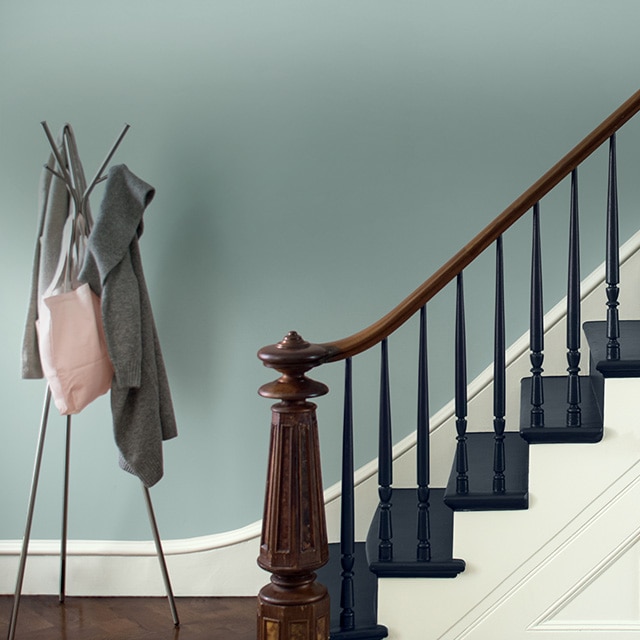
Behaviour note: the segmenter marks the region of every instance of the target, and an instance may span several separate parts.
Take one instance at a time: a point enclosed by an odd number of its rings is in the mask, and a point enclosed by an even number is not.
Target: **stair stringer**
[[[526,511],[500,512],[460,512],[455,514],[454,537],[454,555],[465,559],[468,569],[455,580],[382,579],[379,584],[379,618],[388,627],[393,640],[453,639],[485,640],[489,638],[513,639],[534,637],[572,639],[573,635],[589,629],[589,638],[603,640],[618,632],[629,634],[629,620],[616,620],[607,614],[607,606],[616,608],[616,593],[598,615],[607,617],[607,624],[598,626],[585,610],[585,619],[559,623],[554,617],[567,601],[577,602],[573,595],[594,582],[640,538],[640,521],[636,517],[640,496],[640,434],[632,417],[640,414],[640,379],[610,379],[605,382],[605,438],[598,444],[535,445],[531,448],[530,471],[530,509]],[[639,593],[638,571],[626,572],[630,583],[619,585],[620,592]],[[640,638],[640,603],[634,636]]]

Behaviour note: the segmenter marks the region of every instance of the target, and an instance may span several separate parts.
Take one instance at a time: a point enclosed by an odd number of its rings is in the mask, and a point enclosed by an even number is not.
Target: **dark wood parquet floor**
[[[178,628],[174,627],[166,598],[94,598],[68,597],[63,605],[59,604],[57,596],[22,596],[14,640],[256,640],[256,598],[177,598],[176,603],[180,624]],[[7,638],[13,597],[0,596],[0,638]]]

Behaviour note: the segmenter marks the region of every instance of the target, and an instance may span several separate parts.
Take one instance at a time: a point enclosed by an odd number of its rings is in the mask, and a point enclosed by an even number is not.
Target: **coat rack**
[[[58,171],[47,164],[45,168],[65,183],[74,206],[73,211],[74,219],[88,211],[89,198],[95,186],[106,179],[103,173],[130,127],[126,124],[87,187],[82,172],[76,171],[81,165],[74,146],[70,144],[66,128],[63,134],[62,145],[66,158],[63,158],[47,124],[44,120],[42,124],[56,161]],[[19,564],[8,635],[8,640],[14,640],[22,590],[39,478],[51,400],[51,390],[47,384],[40,426],[29,499],[26,522]],[[65,602],[67,546],[68,533],[69,473],[71,434],[71,415],[66,415],[66,431],[60,563],[60,577],[59,600],[61,604]],[[166,592],[174,625],[179,627],[179,620],[150,494],[148,488],[142,483],[143,493]],[[72,231],[68,255],[70,264],[74,235]]]

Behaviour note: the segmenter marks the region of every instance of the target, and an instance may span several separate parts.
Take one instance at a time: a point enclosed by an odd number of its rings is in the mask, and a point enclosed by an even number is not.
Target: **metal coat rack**
[[[63,181],[66,186],[74,205],[74,219],[88,211],[89,198],[96,185],[105,180],[104,171],[109,163],[130,127],[126,124],[93,178],[87,186],[83,176],[75,171],[81,164],[75,153],[74,145],[70,145],[66,128],[63,134],[62,146],[67,159],[63,158],[47,124],[44,120],[42,124],[56,161],[57,170],[45,164],[45,168]],[[51,400],[51,390],[47,384],[39,432],[24,534],[8,634],[8,640],[14,640],[16,629],[27,558],[45,438]],[[70,445],[71,441],[71,415],[66,415],[66,431],[61,544],[59,603],[64,604],[66,592],[66,571],[68,527]],[[179,619],[149,490],[145,485],[141,483],[145,502],[174,626],[179,627]],[[67,262],[70,264],[74,238],[72,232]]]

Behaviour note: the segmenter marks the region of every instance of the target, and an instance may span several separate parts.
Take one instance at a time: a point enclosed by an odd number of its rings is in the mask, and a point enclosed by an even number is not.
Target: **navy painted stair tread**
[[[620,321],[620,357],[616,359],[607,359],[607,340],[606,333],[608,324],[604,321],[585,322],[583,327],[590,349],[592,372],[594,368],[606,378],[627,377],[640,377],[640,321],[632,320]]]
[[[504,472],[506,489],[505,493],[495,493],[493,489],[494,436],[493,432],[467,433],[469,492],[462,494],[456,493],[456,479],[457,475],[454,462],[447,486],[444,498],[446,504],[454,510],[509,510],[528,509],[529,445],[515,432],[505,432],[505,453],[506,467]]]
[[[368,533],[366,550],[370,568],[379,577],[423,577],[454,578],[466,568],[464,560],[452,558],[453,538],[453,512],[444,504],[444,488],[430,489],[430,528],[431,560],[421,562],[416,559],[418,542],[417,533],[418,498],[416,489],[394,489],[391,500],[393,558],[389,561],[378,561],[378,553],[379,509],[375,514]]]
[[[388,631],[386,627],[377,624],[377,578],[369,569],[367,561],[364,542],[357,542],[355,546],[354,581],[355,619],[354,630],[340,630],[340,624],[341,566],[341,551],[339,543],[329,544],[329,563],[317,571],[318,581],[327,587],[330,594],[331,616],[331,640],[377,640],[388,636]]]
[[[525,440],[532,444],[547,443],[592,443],[599,442],[603,435],[603,419],[591,381],[588,376],[580,376],[581,406],[582,423],[580,427],[566,427],[567,393],[567,376],[549,376],[543,378],[544,400],[544,427],[530,427],[530,416],[531,378],[526,378],[521,381],[520,420],[520,433]]]

